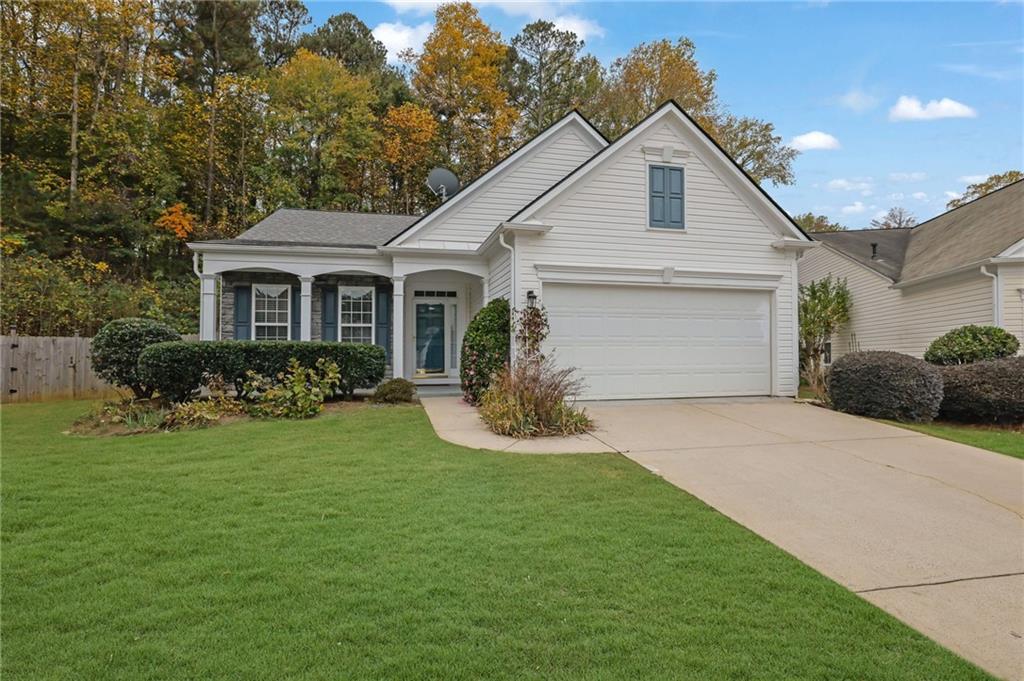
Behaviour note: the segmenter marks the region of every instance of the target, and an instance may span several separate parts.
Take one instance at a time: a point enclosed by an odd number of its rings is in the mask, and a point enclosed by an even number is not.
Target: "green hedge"
[[[478,404],[494,373],[509,362],[511,313],[508,301],[500,298],[491,301],[480,310],[469,323],[463,338],[460,363],[461,388],[466,401],[471,404]]]
[[[138,362],[142,351],[148,346],[163,342],[180,341],[180,336],[174,329],[160,322],[142,318],[123,318],[108,322],[96,334],[91,343],[90,357],[94,371],[107,382],[118,387],[126,387],[132,390],[136,398],[149,398],[155,388],[139,375]]]
[[[942,365],[957,365],[1014,356],[1020,346],[1019,341],[1014,335],[999,327],[991,326],[968,325],[953,329],[931,343],[924,354],[924,359],[930,363]]]
[[[180,341],[161,343],[144,348],[139,360],[139,373],[162,396],[177,402],[189,399],[211,376],[219,375],[241,394],[247,370],[269,377],[285,371],[290,359],[295,358],[303,367],[312,368],[321,357],[338,365],[341,375],[340,392],[350,397],[355,389],[375,387],[383,378],[386,364],[384,348],[375,345],[325,342],[252,341]]]
[[[940,409],[940,418],[947,420],[984,424],[1024,424],[1024,356],[942,367],[944,383],[944,393]]]
[[[889,351],[867,351],[846,354],[832,364],[828,377],[828,393],[834,408],[839,411],[866,416],[909,422],[930,422],[938,413],[943,394],[943,379],[938,367],[911,356]]]

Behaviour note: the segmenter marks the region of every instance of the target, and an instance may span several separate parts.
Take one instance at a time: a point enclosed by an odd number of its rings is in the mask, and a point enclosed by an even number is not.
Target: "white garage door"
[[[577,367],[587,387],[584,397],[599,399],[764,395],[771,393],[770,296],[768,292],[631,286],[544,284],[543,296],[550,320],[549,350],[554,350],[558,365]]]

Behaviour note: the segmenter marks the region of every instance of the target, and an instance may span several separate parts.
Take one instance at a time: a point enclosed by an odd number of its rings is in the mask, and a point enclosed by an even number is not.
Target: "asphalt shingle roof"
[[[279,209],[234,239],[213,241],[207,243],[228,243],[244,245],[290,246],[299,245],[373,248],[384,244],[417,220],[418,216],[293,209]]]
[[[994,257],[1024,238],[1024,181],[1019,181],[909,229],[883,230],[859,230],[830,233],[816,233],[811,236],[866,266],[896,281],[906,281],[939,274]],[[878,243],[877,258],[871,258],[871,243]]]

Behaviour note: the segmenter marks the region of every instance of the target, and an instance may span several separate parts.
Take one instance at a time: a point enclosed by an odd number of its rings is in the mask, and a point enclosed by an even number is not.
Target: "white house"
[[[191,242],[202,282],[201,335],[203,339],[277,339],[375,342],[387,348],[393,374],[424,383],[457,383],[461,338],[468,322],[486,301],[503,296],[516,307],[543,303],[549,314],[551,333],[548,344],[560,363],[579,367],[589,398],[635,398],[796,394],[798,382],[797,313],[797,258],[814,242],[674,103],[670,101],[612,144],[607,141],[577,112],[570,113],[433,211],[421,217],[281,209],[233,240]]]
[[[800,282],[804,284],[830,275],[846,281],[852,297],[851,320],[832,341],[829,360],[854,350],[892,350],[920,357],[933,340],[954,328],[968,324],[1000,326],[1024,341],[1024,181],[1020,181],[909,229],[863,230],[812,235],[823,244],[800,261]]]

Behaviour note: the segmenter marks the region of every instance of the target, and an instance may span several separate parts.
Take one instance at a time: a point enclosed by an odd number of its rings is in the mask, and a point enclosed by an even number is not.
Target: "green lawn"
[[[88,405],[68,402],[3,407],[2,679],[525,679],[982,679],[987,675],[621,455],[534,456],[478,452],[446,444],[435,437],[423,412],[417,407],[359,408],[303,422],[242,422],[202,431],[99,439],[60,434]]]
[[[903,423],[889,422],[895,425],[929,435],[970,445],[1018,458],[1024,459],[1024,432],[1002,428],[966,425],[944,422],[937,422],[926,424]]]

